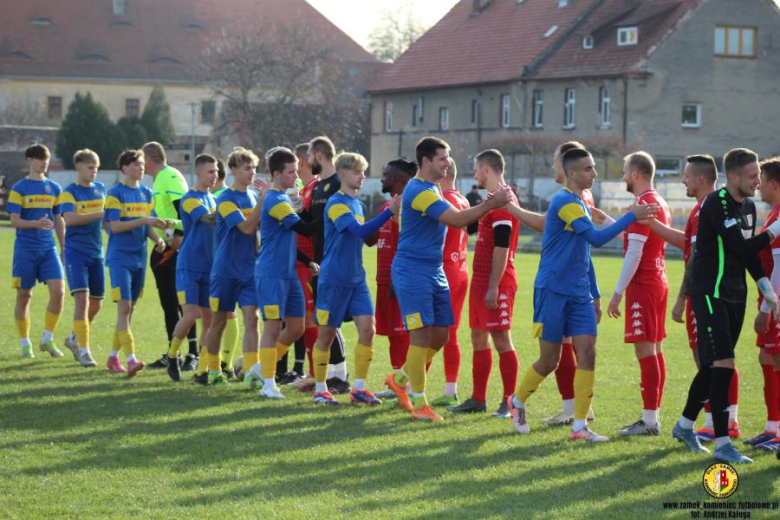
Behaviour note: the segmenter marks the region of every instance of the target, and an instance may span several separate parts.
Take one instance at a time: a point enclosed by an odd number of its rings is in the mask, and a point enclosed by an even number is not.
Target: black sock
[[[709,390],[712,416],[714,429],[716,438],[724,437],[728,437],[729,401],[729,389],[732,377],[734,373],[734,369],[722,367],[713,367]]]
[[[710,383],[712,372],[711,367],[703,367],[699,369],[690,386],[687,401],[684,409],[682,415],[691,421],[695,421],[704,404],[709,397],[710,389]]]
[[[302,335],[294,344],[294,351],[295,357],[293,370],[299,375],[303,375],[304,365],[306,358],[306,350],[305,341]]]
[[[197,325],[193,324],[187,335],[188,341],[189,352],[188,353],[194,356],[198,356],[199,353],[197,341]]]
[[[283,376],[287,372],[288,360],[288,356],[286,352],[282,358],[277,361],[276,370],[276,376],[279,377]]]

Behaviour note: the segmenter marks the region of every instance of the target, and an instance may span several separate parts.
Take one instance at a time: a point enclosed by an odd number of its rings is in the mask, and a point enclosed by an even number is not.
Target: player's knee
[[[492,339],[497,351],[501,353],[507,352],[513,350],[513,347],[509,331],[496,331],[491,334]]]

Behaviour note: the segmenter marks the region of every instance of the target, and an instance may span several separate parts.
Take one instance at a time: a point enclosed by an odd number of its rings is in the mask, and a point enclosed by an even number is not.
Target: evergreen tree
[[[143,124],[142,120],[138,117],[131,117],[127,116],[121,118],[117,121],[117,125],[124,133],[127,145],[129,148],[138,149],[142,147],[146,142],[150,141],[147,131]]]
[[[103,105],[92,98],[91,93],[84,95],[78,92],[68,108],[67,113],[61,124],[56,141],[56,154],[62,161],[64,166],[70,170],[74,167],[73,156],[76,151],[85,148],[89,148],[95,151],[101,159],[102,164],[108,168],[112,168],[119,155],[126,147],[126,142],[124,134],[120,128],[111,121],[108,111]]]
[[[175,142],[176,135],[171,118],[170,107],[165,97],[165,93],[160,85],[155,85],[151,93],[148,101],[141,116],[141,122],[146,131],[148,140],[160,142],[165,147]]]

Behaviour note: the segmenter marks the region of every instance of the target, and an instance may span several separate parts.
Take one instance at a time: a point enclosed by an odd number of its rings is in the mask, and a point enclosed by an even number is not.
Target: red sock
[[[774,371],[773,364],[766,365],[762,364],[761,366],[764,378],[764,396],[767,409],[767,421],[780,421],[780,373]]]
[[[515,350],[509,350],[499,355],[499,366],[501,374],[503,386],[503,392],[504,402],[510,396],[514,394],[517,387],[517,383],[519,366],[519,361]]]
[[[730,405],[738,405],[739,399],[739,373],[736,366],[731,380],[729,391],[729,401]]]
[[[389,337],[390,347],[390,359],[393,370],[399,370],[405,363],[410,343],[410,339],[408,335],[401,335],[399,336],[393,336]]]
[[[472,369],[473,385],[472,397],[479,402],[486,402],[486,396],[488,384],[492,367],[492,349],[476,350],[473,353],[473,365]]]
[[[309,375],[313,377],[313,367],[312,352],[315,344],[318,337],[318,327],[311,327],[306,329],[305,329],[303,337],[307,355],[309,363]]]
[[[461,362],[461,349],[457,335],[457,329],[453,330],[451,326],[449,338],[450,338],[443,348],[443,352],[445,379],[446,383],[457,383],[459,374],[459,370]]]
[[[665,358],[663,352],[659,352],[656,356],[658,360],[660,379],[659,387],[658,408],[661,407],[665,385],[666,377],[666,369]]]
[[[573,344],[571,343],[563,343],[560,362],[555,372],[556,381],[562,400],[567,400],[574,399],[574,377],[577,366]]]
[[[659,395],[660,371],[657,356],[648,356],[639,360],[641,379],[640,386],[643,402],[644,410],[658,410]]]

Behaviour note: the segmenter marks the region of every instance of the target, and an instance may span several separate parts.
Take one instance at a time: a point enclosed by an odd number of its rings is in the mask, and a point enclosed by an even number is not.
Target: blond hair
[[[335,166],[336,170],[348,169],[352,170],[365,172],[368,167],[368,162],[361,154],[357,153],[343,152],[337,156],[335,162]]]
[[[235,168],[247,163],[253,163],[259,166],[259,158],[250,150],[240,147],[236,147],[229,155],[227,160],[229,168]]]
[[[86,149],[79,150],[74,154],[73,161],[74,165],[78,165],[80,163],[86,163],[94,165],[99,168],[100,162],[99,157],[96,152],[85,148]]]

